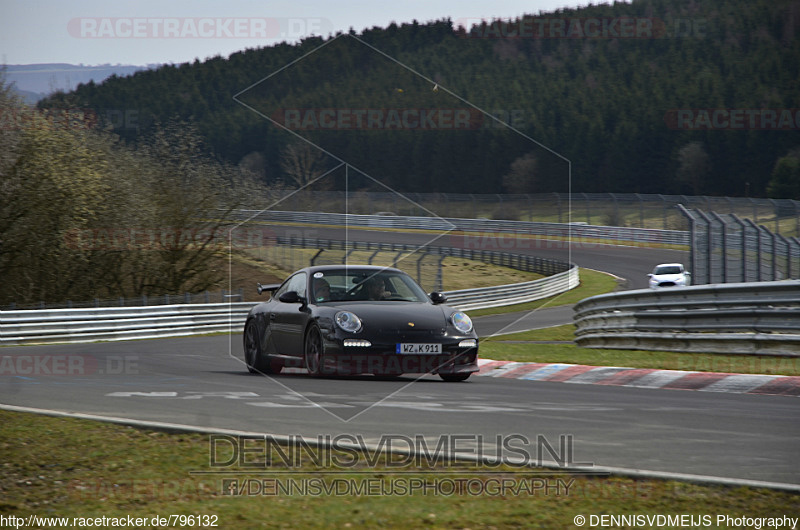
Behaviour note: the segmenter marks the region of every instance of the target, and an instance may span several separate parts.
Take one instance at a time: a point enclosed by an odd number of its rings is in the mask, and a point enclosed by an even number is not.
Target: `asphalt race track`
[[[249,374],[242,362],[241,333],[208,337],[2,348],[0,355],[4,375],[0,384],[0,402],[4,405],[199,427],[316,438],[321,435],[347,434],[375,441],[386,435],[422,436],[433,441],[443,435],[483,436],[489,442],[499,435],[519,435],[518,440],[545,440],[557,450],[561,439],[571,439],[569,463],[590,469],[617,468],[660,475],[676,474],[793,485],[800,490],[800,408],[795,397],[699,392],[517,380],[476,376],[464,383],[445,383],[434,377],[381,380],[369,376],[338,379],[312,378],[300,373],[267,377]],[[628,279],[632,288],[646,285],[646,274],[655,263],[685,259],[685,253],[605,246],[572,249],[572,261],[582,266],[607,271]],[[535,327],[557,323],[572,314],[568,307],[539,313]],[[391,234],[392,241],[428,240],[425,234]],[[565,249],[531,250],[530,254],[565,258]],[[386,233],[366,231],[358,233],[359,239],[387,240]],[[567,457],[533,451],[526,453],[549,461]],[[482,334],[506,325],[486,319]],[[342,239],[317,228],[314,237]],[[488,443],[483,452],[493,453]]]
[[[377,441],[381,435],[425,436],[429,439],[443,435],[482,435],[491,442],[499,434],[521,436],[532,442],[543,436],[552,447],[558,448],[561,434],[574,437],[572,464],[599,466],[794,484],[800,484],[800,456],[796,448],[800,433],[800,410],[795,397],[758,396],[525,381],[476,376],[463,383],[444,383],[436,377],[387,381],[365,376],[341,379],[315,379],[298,373],[268,377],[249,374],[241,361],[239,335],[106,343],[3,348],[3,356],[49,356],[62,359],[61,365],[76,365],[81,358],[83,369],[74,374],[6,376],[0,390],[0,403],[19,406],[250,432],[308,436],[347,434]],[[553,460],[550,454],[538,455],[545,460]]]

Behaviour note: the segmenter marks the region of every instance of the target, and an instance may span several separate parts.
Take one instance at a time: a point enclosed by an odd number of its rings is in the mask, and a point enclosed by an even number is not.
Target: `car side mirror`
[[[648,273],[647,276],[651,278],[653,277],[653,274],[652,273]]]
[[[432,292],[429,296],[431,300],[434,304],[442,304],[446,302],[447,298],[445,294],[441,292]]]
[[[302,297],[295,291],[287,291],[279,296],[279,300],[284,303],[300,303],[305,305],[306,299]]]

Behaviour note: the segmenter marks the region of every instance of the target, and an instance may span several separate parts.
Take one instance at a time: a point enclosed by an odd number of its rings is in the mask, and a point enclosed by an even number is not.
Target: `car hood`
[[[351,302],[331,304],[326,307],[338,310],[346,310],[355,313],[362,321],[365,329],[374,330],[397,330],[401,329],[428,330],[440,330],[447,327],[448,319],[455,310],[446,306],[420,303],[383,301],[381,302]],[[411,327],[409,323],[415,324]]]

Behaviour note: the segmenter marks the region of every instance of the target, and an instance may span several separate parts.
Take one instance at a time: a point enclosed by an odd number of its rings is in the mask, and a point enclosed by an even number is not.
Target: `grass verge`
[[[552,307],[572,304],[589,297],[614,291],[618,286],[617,280],[609,274],[589,269],[581,268],[579,272],[581,285],[564,293],[543,299],[525,303],[499,307],[468,311],[471,317],[535,310],[546,306]]]
[[[609,366],[710,372],[799,376],[800,372],[800,358],[794,357],[750,355],[737,355],[651,351],[579,348],[575,343],[553,344],[540,343],[546,341],[572,341],[575,327],[570,324],[560,326],[492,337],[480,340],[480,357],[488,359],[523,362],[580,364],[595,366]]]
[[[800,510],[800,498],[795,494],[764,489],[699,485],[669,481],[555,474],[521,476],[506,468],[487,470],[436,467],[423,475],[420,467],[418,478],[430,482],[455,477],[447,472],[459,471],[458,479],[471,480],[474,493],[444,495],[449,488],[401,494],[399,485],[415,476],[378,466],[342,474],[325,474],[334,468],[315,465],[304,458],[297,466],[269,468],[292,474],[274,475],[282,481],[307,479],[347,485],[336,494],[288,494],[233,496],[223,493],[223,479],[232,478],[242,484],[249,475],[196,475],[191,471],[209,471],[209,436],[196,434],[171,434],[83,420],[48,417],[0,410],[0,443],[3,472],[0,478],[0,515],[22,517],[34,514],[43,517],[73,517],[146,517],[175,515],[214,516],[218,528],[536,528],[572,528],[574,517],[604,514],[624,515],[689,514],[696,519],[721,514],[752,517],[768,517],[788,513],[793,516]],[[352,488],[369,480],[395,489],[394,495],[353,494]],[[490,485],[500,477],[519,490],[490,491]],[[266,477],[253,474],[259,481]]]

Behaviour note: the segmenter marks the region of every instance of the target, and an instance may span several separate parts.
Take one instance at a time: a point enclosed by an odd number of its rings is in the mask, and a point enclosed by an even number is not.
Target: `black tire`
[[[282,369],[282,364],[278,361],[271,361],[265,358],[261,345],[257,323],[253,320],[249,320],[246,324],[243,336],[243,342],[245,362],[250,373],[270,374],[279,373]]]
[[[469,373],[459,373],[455,374],[439,374],[440,378],[447,382],[459,382],[467,380],[471,374]]]
[[[319,329],[316,324],[312,324],[307,330],[304,345],[304,360],[306,368],[311,376],[318,376],[322,374],[322,370],[324,355],[324,347],[322,337]]]

